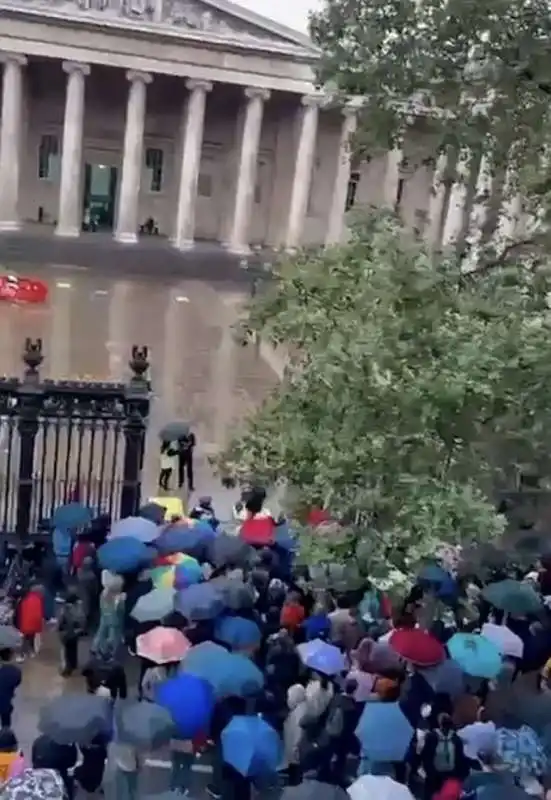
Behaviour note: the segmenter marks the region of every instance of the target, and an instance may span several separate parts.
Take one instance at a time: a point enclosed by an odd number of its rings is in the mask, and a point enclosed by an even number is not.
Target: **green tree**
[[[285,480],[297,506],[324,505],[347,523],[339,536],[319,536],[308,544],[316,560],[335,552],[341,559],[356,554],[383,572],[391,565],[409,569],[421,559],[434,554],[436,543],[491,540],[503,531],[504,519],[495,513],[494,488],[514,484],[520,468],[546,470],[550,465],[549,431],[551,427],[551,323],[547,310],[547,273],[519,267],[465,275],[456,260],[433,256],[389,214],[361,219],[346,245],[317,252],[303,252],[277,265],[275,281],[251,303],[249,325],[269,342],[293,345],[288,374],[279,388],[247,423],[220,460],[220,469],[242,481],[252,476],[269,484]]]

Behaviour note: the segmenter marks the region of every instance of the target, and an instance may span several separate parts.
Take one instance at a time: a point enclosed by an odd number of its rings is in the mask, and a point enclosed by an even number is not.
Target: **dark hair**
[[[445,733],[449,733],[454,730],[454,726],[452,718],[449,714],[445,713],[441,713],[438,718],[438,725],[441,730]]]
[[[13,653],[14,652],[10,649],[8,648],[4,648],[0,650],[0,661],[5,662],[7,662],[11,660]]]
[[[14,733],[10,728],[5,727],[0,730],[0,751],[5,752],[10,752],[18,750],[18,742],[17,738]]]
[[[347,695],[353,695],[358,688],[358,682],[354,679],[350,678],[345,681],[344,688],[344,693]]]

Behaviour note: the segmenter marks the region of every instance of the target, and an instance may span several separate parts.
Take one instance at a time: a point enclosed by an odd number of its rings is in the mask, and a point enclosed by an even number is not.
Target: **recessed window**
[[[198,194],[200,197],[211,198],[212,196],[212,176],[209,174],[200,174],[198,178]]]
[[[59,143],[57,135],[47,134],[41,136],[38,154],[38,175],[39,179],[50,180],[57,177],[59,173]]]
[[[353,208],[355,204],[358,186],[360,179],[360,172],[358,171],[351,172],[348,184],[345,208],[345,212]]]
[[[145,165],[149,175],[148,183],[149,191],[157,193],[162,191],[163,175],[163,167],[164,155],[162,150],[157,148],[147,148],[145,152]]]

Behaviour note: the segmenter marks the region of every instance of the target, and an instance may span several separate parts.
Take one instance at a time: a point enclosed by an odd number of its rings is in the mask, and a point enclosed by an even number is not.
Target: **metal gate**
[[[131,515],[139,509],[146,434],[150,405],[150,387],[148,377],[148,348],[133,346],[129,363],[131,379],[123,384],[97,382],[41,380],[39,369],[44,359],[41,340],[26,339],[23,356],[24,378],[0,378],[0,530],[4,536],[25,539],[42,530],[41,520],[50,518],[58,505],[77,499],[97,513],[105,513],[115,518]]]

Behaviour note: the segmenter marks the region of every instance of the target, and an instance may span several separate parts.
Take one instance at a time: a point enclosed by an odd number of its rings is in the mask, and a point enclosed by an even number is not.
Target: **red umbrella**
[[[436,638],[426,631],[421,629],[406,629],[396,630],[390,638],[389,643],[392,648],[403,658],[418,666],[427,667],[436,665],[442,662],[446,657],[445,648]]]
[[[254,517],[243,522],[241,526],[240,535],[242,539],[250,545],[261,546],[268,546],[274,543],[275,539],[275,525],[274,520],[270,517]]]

